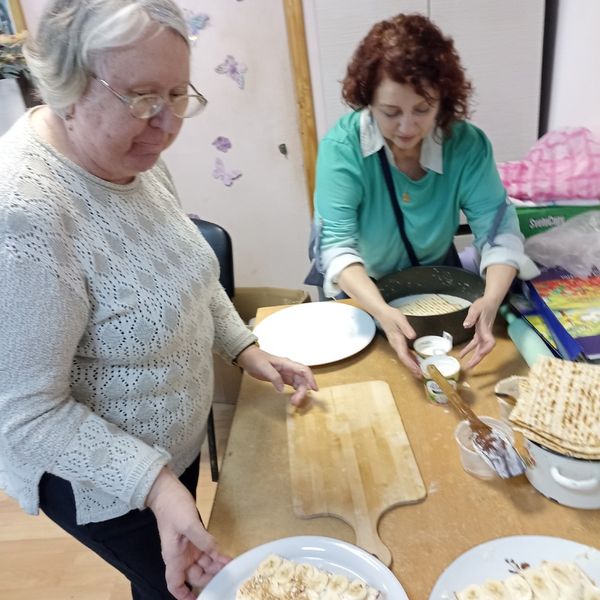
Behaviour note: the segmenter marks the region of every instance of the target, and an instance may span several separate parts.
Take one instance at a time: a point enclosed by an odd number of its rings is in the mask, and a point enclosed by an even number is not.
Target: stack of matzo
[[[600,366],[551,358],[542,358],[533,366],[527,379],[519,383],[519,397],[516,405],[510,415],[510,419],[515,425],[515,429],[522,432],[525,437],[550,449],[565,455],[586,459],[600,459]]]

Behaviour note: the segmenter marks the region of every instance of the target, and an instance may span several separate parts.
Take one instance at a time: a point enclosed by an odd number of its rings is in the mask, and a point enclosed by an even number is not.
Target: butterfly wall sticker
[[[211,143],[218,151],[226,153],[232,146],[230,139],[224,136],[219,136]]]
[[[234,169],[227,171],[223,162],[220,158],[216,158],[215,162],[215,166],[212,174],[214,178],[221,181],[225,186],[230,187],[236,179],[237,179],[243,175],[240,171]]]
[[[203,13],[194,13],[187,9],[184,9],[184,13],[188,28],[188,38],[193,44],[197,40],[199,33],[210,24],[210,16]]]
[[[236,82],[240,89],[244,89],[245,83],[244,75],[247,71],[247,67],[243,63],[238,63],[232,55],[227,55],[224,62],[219,65],[215,68],[215,71],[220,74],[224,74]]]

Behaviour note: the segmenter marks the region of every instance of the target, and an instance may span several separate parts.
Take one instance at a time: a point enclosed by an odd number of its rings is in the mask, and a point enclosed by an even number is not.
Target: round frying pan
[[[377,286],[385,301],[389,303],[401,298],[412,295],[432,293],[439,294],[446,294],[464,299],[471,303],[484,294],[485,281],[474,273],[457,267],[435,266],[420,266],[410,268],[384,276],[377,282]],[[444,330],[453,336],[454,343],[461,343],[471,338],[474,332],[474,328],[464,329],[463,323],[468,311],[468,306],[456,311],[439,315],[421,316],[407,315],[407,319],[416,332],[417,337],[428,335],[441,335]]]

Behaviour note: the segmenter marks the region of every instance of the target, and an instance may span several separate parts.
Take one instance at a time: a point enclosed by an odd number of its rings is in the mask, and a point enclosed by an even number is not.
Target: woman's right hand
[[[411,372],[416,378],[422,378],[422,373],[418,363],[414,355],[410,350],[408,346],[408,339],[415,339],[416,333],[404,315],[396,308],[386,305],[375,317],[384,331],[391,346],[397,354],[400,360]]]
[[[357,301],[359,305],[376,319],[386,335],[389,342],[401,361],[415,377],[422,378],[422,373],[415,357],[409,349],[407,339],[415,339],[416,333],[406,318],[398,309],[390,306],[386,303],[374,282],[369,278],[363,265],[359,263],[352,263],[342,271],[339,277],[339,286],[346,294]]]
[[[215,540],[205,529],[200,519],[193,497],[171,470],[163,468],[151,488],[146,500],[146,506],[150,508],[156,517],[161,543],[161,550],[166,569],[165,574],[168,590],[178,600],[196,600],[197,596],[189,588],[187,583],[193,586],[204,587],[212,578],[231,559],[217,551]]]

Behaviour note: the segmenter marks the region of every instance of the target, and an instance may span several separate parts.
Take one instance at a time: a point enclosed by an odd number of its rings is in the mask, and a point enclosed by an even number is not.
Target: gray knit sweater
[[[38,482],[45,471],[72,482],[79,524],[105,520],[141,507],[161,467],[168,463],[175,473],[180,475],[200,451],[213,392],[212,348],[230,360],[255,339],[238,316],[218,280],[218,261],[189,219],[180,211],[174,188],[164,165],[159,164],[127,185],[112,184],[90,175],[41,141],[30,126],[27,113],[0,140],[0,488],[18,500],[26,512],[38,513]]]

